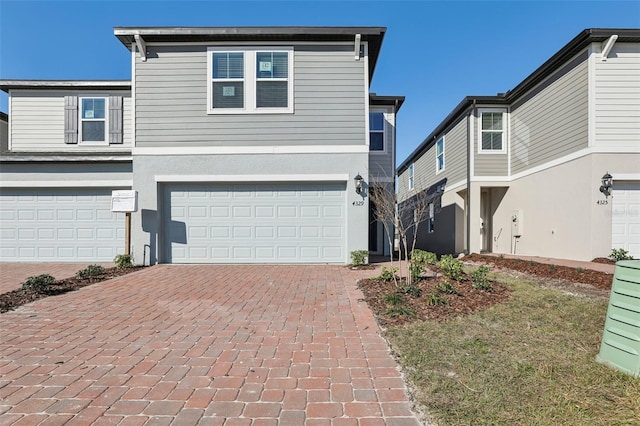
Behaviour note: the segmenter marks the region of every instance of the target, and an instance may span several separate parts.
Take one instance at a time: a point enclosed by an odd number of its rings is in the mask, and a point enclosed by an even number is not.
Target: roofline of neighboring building
[[[131,90],[131,80],[0,80],[0,89],[7,93],[12,89],[67,89],[74,88],[79,89],[114,90]]]
[[[372,78],[384,36],[386,32],[386,27],[342,27],[320,26],[305,27],[299,26],[274,26],[272,27],[114,27],[114,34],[130,51],[135,41],[136,35],[142,38],[145,43],[172,42],[176,43],[238,41],[341,41],[355,41],[356,34],[360,34],[361,40],[369,42],[369,78]]]
[[[399,111],[405,100],[405,96],[382,95],[378,95],[375,93],[370,93],[369,97],[371,105],[375,105],[394,106],[394,112],[396,113]]]
[[[0,120],[7,121],[8,121],[8,114],[1,111],[0,112]]]
[[[436,128],[407,158],[397,169],[397,175],[402,172],[414,161],[431,147],[440,134],[475,102],[479,104],[485,103],[510,104],[533,88],[554,72],[561,66],[585,48],[591,43],[604,41],[613,35],[618,35],[617,43],[640,42],[640,29],[591,28],[582,31],[561,49],[514,88],[505,93],[494,96],[466,96],[454,109]]]

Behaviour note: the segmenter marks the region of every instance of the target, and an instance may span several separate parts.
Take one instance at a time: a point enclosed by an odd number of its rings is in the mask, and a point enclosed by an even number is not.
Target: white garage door
[[[324,184],[170,184],[165,191],[165,212],[171,212],[165,223],[165,262],[177,263],[345,263],[345,184],[336,183]]]
[[[124,214],[115,214],[110,211],[111,189],[89,188],[14,188],[0,191],[0,260],[5,261],[30,261],[109,262],[124,249]]]
[[[622,248],[626,250],[636,259],[640,259],[640,182],[615,182],[613,190],[612,221],[612,248],[617,249]]]

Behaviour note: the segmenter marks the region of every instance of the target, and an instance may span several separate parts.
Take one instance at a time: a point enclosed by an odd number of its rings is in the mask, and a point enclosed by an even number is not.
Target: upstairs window
[[[227,108],[234,109],[244,109],[244,89],[245,85],[244,78],[244,54],[241,52],[217,52],[212,55],[213,78],[212,81],[212,105],[214,109]]]
[[[443,135],[436,143],[436,173],[443,171],[445,167],[445,141]]]
[[[504,132],[504,111],[482,111],[480,118],[480,140],[479,153],[505,153]]]
[[[80,98],[80,124],[79,128],[80,142],[86,142],[88,143],[97,142],[107,143],[106,131],[107,127],[106,98],[96,98]]]
[[[414,165],[413,162],[410,166],[409,164],[408,173],[408,180],[409,190],[413,190],[414,188]]]
[[[384,136],[384,132],[385,122],[384,113],[380,112],[373,112],[369,114],[370,147],[370,151],[385,151]]]
[[[292,48],[286,47],[255,48],[211,47],[208,50],[208,67],[210,78],[208,90],[208,113],[213,114],[274,113],[293,113],[293,61]]]

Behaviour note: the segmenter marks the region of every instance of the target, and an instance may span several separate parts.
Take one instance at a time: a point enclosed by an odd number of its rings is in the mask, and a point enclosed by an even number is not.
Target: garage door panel
[[[76,261],[99,262],[112,261],[114,257],[124,249],[124,215],[112,213],[110,209],[112,190],[107,188],[7,188],[0,191],[0,200],[2,221],[0,225],[1,259],[5,261]]]
[[[268,263],[301,262],[344,262],[345,184],[293,184],[169,184],[165,189],[167,204],[164,209],[172,214],[164,226],[168,239],[165,252],[166,261],[177,263],[188,263],[202,261],[223,263],[228,262],[264,262]],[[176,242],[175,221],[181,221],[186,228],[186,241],[181,244]],[[208,246],[207,259],[202,259],[201,253],[191,253],[183,248],[203,243]],[[175,211],[187,211],[187,218],[174,215]],[[204,226],[208,231],[207,235],[201,230]]]
[[[614,183],[613,193],[611,234],[612,238],[612,249],[622,249],[627,250],[635,259],[640,258],[640,182],[632,181],[622,181]]]

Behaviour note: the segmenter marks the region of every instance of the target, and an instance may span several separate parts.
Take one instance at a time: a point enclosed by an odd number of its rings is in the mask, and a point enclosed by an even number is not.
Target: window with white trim
[[[414,165],[413,163],[409,165],[408,170],[408,180],[409,190],[413,190],[414,188]]]
[[[106,104],[107,106],[106,97],[84,97],[80,99],[80,106],[79,111],[80,115],[79,136],[79,141],[83,143],[108,143],[107,132],[108,127],[107,123]]]
[[[427,229],[428,234],[429,233],[433,233],[435,229],[434,224],[435,213],[434,212],[434,205],[433,203],[429,203],[428,208]]]
[[[443,171],[445,167],[445,139],[443,135],[441,138],[437,140],[436,145],[436,173]]]
[[[385,149],[384,133],[385,127],[385,118],[383,112],[370,112],[369,117],[369,125],[370,143],[369,147],[370,151],[384,151]]]
[[[505,153],[504,128],[504,112],[499,110],[480,111],[480,118],[479,153]]]
[[[243,48],[227,47],[208,47],[208,70],[210,78],[208,89],[208,113],[213,114],[272,113],[293,113],[293,49],[288,47]]]

